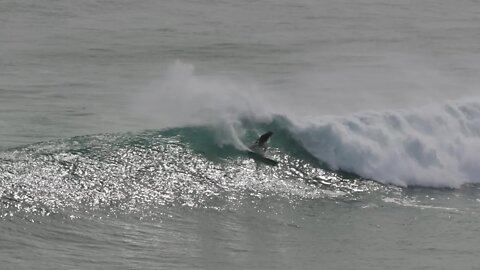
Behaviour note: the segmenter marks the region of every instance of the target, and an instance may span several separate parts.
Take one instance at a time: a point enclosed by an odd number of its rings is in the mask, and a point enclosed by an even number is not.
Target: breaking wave
[[[347,117],[340,117],[320,120],[306,124],[298,125],[295,132],[302,143],[313,155],[330,166],[334,170],[345,170],[379,182],[404,186],[444,187],[457,188],[466,183],[480,183],[480,168],[477,164],[480,151],[480,104],[476,102],[461,102],[439,106],[407,111],[391,112],[373,112]]]

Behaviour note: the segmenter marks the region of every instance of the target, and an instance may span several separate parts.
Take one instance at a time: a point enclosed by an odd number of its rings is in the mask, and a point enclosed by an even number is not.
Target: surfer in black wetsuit
[[[248,147],[253,151],[259,153],[259,154],[264,155],[265,152],[267,148],[267,143],[273,134],[273,132],[269,131],[259,137],[252,146]]]

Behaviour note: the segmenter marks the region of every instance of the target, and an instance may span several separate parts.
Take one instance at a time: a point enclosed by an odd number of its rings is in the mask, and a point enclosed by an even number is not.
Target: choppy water
[[[480,101],[478,93],[480,13],[476,1],[431,1],[397,3],[388,0],[374,1],[214,1],[79,1],[0,1],[0,269],[474,269],[478,263],[479,184],[478,153],[480,149]],[[251,159],[243,149],[265,130],[275,131],[268,156],[280,162],[276,167]]]

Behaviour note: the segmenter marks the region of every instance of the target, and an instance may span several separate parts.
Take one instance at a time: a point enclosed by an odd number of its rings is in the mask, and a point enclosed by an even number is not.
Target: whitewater
[[[476,1],[447,1],[397,2],[389,0],[291,1],[244,1],[182,0],[171,2],[150,0],[128,1],[89,0],[85,1],[0,1],[0,238],[0,269],[476,269],[478,262],[478,228],[480,208],[480,171],[478,164],[480,149],[479,15]],[[280,162],[275,167],[249,157],[247,147],[266,131],[274,132],[266,156]]]

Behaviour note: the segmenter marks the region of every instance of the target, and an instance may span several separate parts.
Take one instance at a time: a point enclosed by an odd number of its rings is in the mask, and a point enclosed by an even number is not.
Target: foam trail
[[[247,150],[248,148],[240,138],[245,136],[245,131],[242,127],[240,123],[236,122],[226,121],[216,126],[216,140],[219,145],[232,145],[236,148],[240,150]]]
[[[402,112],[368,113],[349,117],[325,119],[308,124],[298,125],[296,132],[303,144],[318,158],[333,168],[353,172],[361,176],[382,182],[403,186],[420,186],[457,188],[466,183],[479,183],[480,168],[478,161],[480,150],[480,102],[465,102]]]

